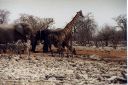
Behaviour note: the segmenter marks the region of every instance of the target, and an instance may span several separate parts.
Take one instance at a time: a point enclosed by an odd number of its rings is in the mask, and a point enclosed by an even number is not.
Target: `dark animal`
[[[33,47],[32,51],[35,51],[36,44],[37,40],[44,40],[44,47],[43,48],[44,52],[48,52],[48,46],[50,49],[50,51],[52,51],[51,48],[52,43],[55,47],[57,47],[61,54],[63,48],[64,49],[66,47],[70,50],[72,50],[71,46],[69,45],[69,41],[71,37],[72,33],[72,30],[75,25],[79,20],[83,20],[84,18],[83,13],[82,15],[82,11],[79,11],[72,20],[72,21],[68,23],[64,29],[58,30],[53,30],[47,29],[39,31],[38,31],[36,35],[37,37],[39,37],[34,39],[35,43],[32,44],[32,49]]]
[[[0,53],[5,53],[7,49],[7,44],[0,44]]]
[[[25,41],[26,43],[27,39],[29,39],[32,33],[32,30],[30,25],[26,23],[19,23],[17,24],[0,24],[0,44],[8,43],[12,43],[17,41],[20,40]]]

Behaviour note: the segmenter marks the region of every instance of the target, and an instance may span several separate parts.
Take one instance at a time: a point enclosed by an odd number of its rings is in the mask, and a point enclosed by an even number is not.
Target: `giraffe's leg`
[[[60,57],[64,57],[64,50],[61,46],[59,53],[60,51]]]
[[[68,50],[67,56],[69,56],[70,53],[72,55],[70,55],[72,58],[75,53],[76,55],[76,51],[75,48],[71,48],[73,47],[68,44],[66,44],[66,46]]]
[[[63,53],[64,50],[63,49],[62,42],[59,42],[57,45],[58,49],[59,57],[64,57],[64,51]]]
[[[49,46],[48,46],[51,53],[52,57],[54,57],[54,53],[52,49],[51,48],[52,45],[50,43]]]

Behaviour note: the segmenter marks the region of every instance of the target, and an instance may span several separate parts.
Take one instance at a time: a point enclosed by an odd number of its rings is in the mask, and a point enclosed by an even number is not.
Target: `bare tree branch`
[[[7,23],[8,23],[8,19],[10,12],[6,10],[0,9],[0,24]]]

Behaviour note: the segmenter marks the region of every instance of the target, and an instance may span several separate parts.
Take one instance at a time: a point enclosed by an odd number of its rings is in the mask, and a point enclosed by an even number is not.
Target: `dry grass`
[[[22,54],[21,56],[12,54],[5,54],[0,56],[0,85],[83,85],[90,84],[95,85],[93,84],[101,85],[110,84],[114,84],[113,82],[117,82],[115,84],[119,84],[118,81],[116,81],[113,79],[112,78],[118,78],[118,77],[122,78],[121,72],[126,72],[126,68],[127,66],[126,61],[126,57],[127,53],[126,50],[113,50],[115,49],[110,50],[102,49],[103,50],[97,49],[76,49],[77,54],[76,57],[69,57],[71,58],[63,57],[56,57],[58,56],[53,57],[49,54],[51,53],[43,53],[42,50],[42,46],[38,46],[37,49],[38,52],[36,53],[30,53],[30,57],[26,54]],[[100,59],[100,61],[98,56],[102,57],[104,59]],[[106,58],[106,57],[110,59],[108,61]],[[120,58],[124,59],[123,60],[123,61],[119,59]],[[63,79],[58,79],[61,77]],[[111,82],[110,78],[111,79],[113,80]],[[46,77],[48,76],[49,78]]]
[[[96,54],[94,55],[105,57],[109,56],[114,57],[119,57],[126,58],[127,54],[127,51],[125,50],[120,50],[116,51],[118,50],[114,50],[108,51],[104,50],[100,51],[102,50],[97,50],[93,49],[95,50],[78,50],[76,51],[78,55],[91,55]]]

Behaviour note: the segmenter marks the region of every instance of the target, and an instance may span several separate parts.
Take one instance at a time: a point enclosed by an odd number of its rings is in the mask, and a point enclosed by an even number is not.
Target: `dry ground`
[[[80,55],[95,55],[105,57],[109,57],[109,56],[113,58],[118,57],[126,58],[127,54],[127,51],[125,50],[113,50],[109,51],[103,50],[77,50],[77,54]]]
[[[126,50],[118,49],[120,50],[102,49],[87,49],[83,48],[85,49],[77,49],[77,56],[76,54],[73,58],[63,57],[57,57],[58,54],[54,54],[57,56],[53,57],[52,58],[50,53],[31,53],[30,57],[25,54],[19,55],[10,55],[6,54],[0,55],[0,85],[85,85],[89,84],[94,85],[100,85],[119,84],[126,84],[126,70],[127,70]],[[123,72],[123,76],[122,74]]]
[[[119,47],[116,49],[111,48],[113,47],[108,47],[100,48],[90,47],[78,46],[74,46],[74,47],[76,50],[77,55],[95,55],[105,57],[110,57],[108,56],[115,58],[115,57],[119,57],[126,58],[127,54],[127,47]],[[39,50],[37,51],[42,52],[42,45],[39,45],[36,50]],[[54,47],[53,48],[54,50]]]

